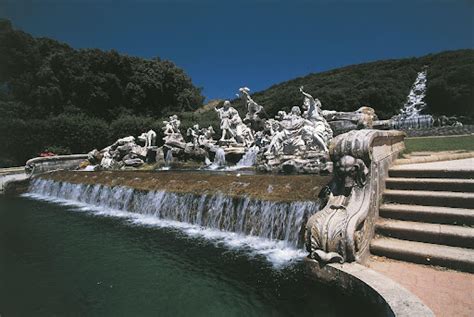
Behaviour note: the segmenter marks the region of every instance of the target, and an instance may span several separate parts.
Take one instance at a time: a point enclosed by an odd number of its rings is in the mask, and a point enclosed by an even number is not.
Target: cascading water
[[[171,150],[168,150],[165,157],[165,166],[169,168],[171,165],[173,161],[173,157],[172,152]]]
[[[202,194],[179,194],[163,191],[141,191],[121,186],[110,187],[97,184],[93,185],[67,183],[38,178],[33,180],[30,186],[29,194],[39,198],[46,197],[54,199],[77,202],[105,209],[138,214],[159,219],[194,225],[204,228],[216,229],[222,232],[230,232],[248,236],[258,237],[283,242],[289,246],[296,247],[301,246],[303,240],[302,231],[308,217],[319,209],[318,202],[309,201],[303,202],[276,202],[259,200],[246,197],[236,198],[217,193],[212,195]]]
[[[403,109],[401,109],[401,115],[407,118],[412,118],[418,116],[422,110],[427,106],[424,100],[426,93],[427,71],[425,68],[423,71],[419,72],[410,92],[409,93],[408,97]]]
[[[250,148],[247,151],[239,161],[238,160],[237,167],[251,167],[255,165],[257,157],[257,155],[259,151],[259,147],[258,146],[254,146]]]
[[[218,148],[215,153],[215,155],[213,163],[208,166],[207,169],[214,170],[223,168],[227,165],[226,164],[225,152],[223,148]]]
[[[407,100],[400,112],[400,114],[392,118],[392,127],[396,129],[411,129],[428,128],[432,126],[434,122],[432,115],[420,115],[421,112],[426,106],[424,99],[426,95],[427,71],[426,66],[422,71],[418,73],[417,77],[407,97]]]

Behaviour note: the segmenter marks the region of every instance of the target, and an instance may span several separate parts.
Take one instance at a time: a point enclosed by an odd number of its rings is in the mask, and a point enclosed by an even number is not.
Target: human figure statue
[[[333,135],[332,130],[327,122],[324,118],[321,113],[321,109],[322,105],[319,99],[315,99],[308,93],[304,92],[303,87],[301,85],[300,90],[304,97],[303,108],[307,111],[302,115],[311,122],[313,130],[313,138],[316,143],[326,151],[328,151],[327,144]]]
[[[281,110],[279,112],[278,110],[276,117],[275,115],[275,119],[282,121],[285,120],[289,119],[288,115],[285,111]]]
[[[250,93],[249,95],[250,90],[248,87],[244,87],[239,89],[241,99],[246,103],[247,107],[247,111],[248,111],[244,120],[245,122],[245,119],[252,120],[259,119],[258,115],[263,109],[263,107],[259,105],[251,98]]]
[[[247,113],[243,121],[245,124],[255,131],[262,131],[264,128],[264,120],[267,116],[263,107],[256,103],[251,97],[249,93],[250,89],[248,87],[244,87],[239,89],[240,95],[236,94],[243,100],[247,107]]]
[[[215,108],[215,110],[218,114],[221,121],[220,127],[222,131],[222,135],[220,139],[220,141],[232,140],[236,140],[233,138],[235,137],[235,133],[232,129],[232,125],[231,121],[233,116],[236,111],[233,107],[230,106],[230,101],[226,100],[221,108]]]
[[[320,113],[322,105],[319,99],[314,98],[303,90],[303,86],[302,85],[299,89],[301,93],[302,93],[304,97],[303,108],[305,111],[303,115],[305,118],[311,121],[319,121],[323,118],[322,117]]]
[[[173,115],[169,117],[169,121],[164,121],[162,122],[166,125],[163,127],[164,136],[163,140],[167,143],[170,141],[180,142],[184,142],[184,139],[179,129],[181,123],[177,115]]]
[[[283,143],[286,135],[283,127],[280,122],[272,119],[266,121],[264,133],[265,131],[268,135],[268,139],[264,139],[264,144],[268,146],[267,151],[264,153],[267,154],[278,155],[283,149]]]
[[[199,138],[201,131],[199,128],[199,124],[196,124],[191,127],[187,129],[187,136],[191,136],[193,145],[195,147],[199,147]]]
[[[145,132],[141,134],[138,138],[141,141],[145,143],[145,148],[148,148],[153,146],[156,145],[156,132],[152,130],[147,131],[149,132]]]
[[[198,138],[198,142],[200,146],[207,146],[215,143],[214,139],[213,141],[213,136],[215,133],[215,132],[212,126],[207,127],[209,128],[202,128],[200,131],[199,137]]]
[[[180,133],[179,128],[181,123],[177,115],[173,115],[169,117],[169,121],[163,121],[163,122],[165,125],[163,129],[165,135],[169,135],[173,134]]]

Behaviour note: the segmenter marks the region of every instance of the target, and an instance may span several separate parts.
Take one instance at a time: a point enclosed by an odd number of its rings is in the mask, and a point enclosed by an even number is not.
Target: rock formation
[[[111,145],[99,151],[95,149],[88,153],[88,159],[89,164],[98,168],[107,169],[116,169],[130,167],[138,167],[144,164],[149,156],[149,152],[154,152],[156,157],[156,146],[154,145],[156,141],[156,133],[152,130],[142,134],[139,138],[144,144],[145,146],[138,145],[135,141],[135,137],[131,136],[119,139]]]

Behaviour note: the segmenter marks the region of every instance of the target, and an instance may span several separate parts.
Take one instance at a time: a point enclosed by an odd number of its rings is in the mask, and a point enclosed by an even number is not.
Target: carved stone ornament
[[[308,219],[306,230],[306,247],[310,257],[322,263],[338,262],[342,263],[355,261],[363,262],[368,254],[370,240],[373,235],[373,225],[377,216],[380,195],[383,189],[385,177],[391,163],[396,157],[399,151],[403,149],[403,132],[398,131],[354,130],[334,138],[331,148],[331,158],[334,164],[334,176],[330,186],[330,193],[326,206]]]

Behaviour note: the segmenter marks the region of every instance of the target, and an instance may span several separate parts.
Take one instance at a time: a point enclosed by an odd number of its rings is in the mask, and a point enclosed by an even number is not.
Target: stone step
[[[463,225],[474,225],[474,209],[453,208],[445,207],[425,206],[401,204],[391,204],[387,203],[380,206],[379,211],[380,217],[402,220],[444,224]]]
[[[431,169],[413,169],[403,168],[403,165],[398,165],[389,169],[389,177],[410,178],[441,178],[470,179],[474,179],[474,171],[468,170],[453,170]]]
[[[438,178],[412,178],[394,177],[390,177],[386,179],[386,188],[391,189],[414,190],[441,191],[464,192],[474,192],[474,179],[460,179]]]
[[[466,248],[474,248],[474,228],[461,226],[426,223],[379,218],[375,227],[375,232],[380,235],[407,240],[431,243]]]
[[[378,237],[372,240],[370,247],[371,253],[375,255],[388,257],[394,259],[423,264],[443,266],[449,268],[474,273],[474,250],[449,246],[403,240],[383,237]]]
[[[403,204],[411,204],[429,206],[436,206],[458,208],[474,208],[474,193],[458,192],[436,191],[406,190],[388,189],[384,191],[384,201],[389,202]]]

